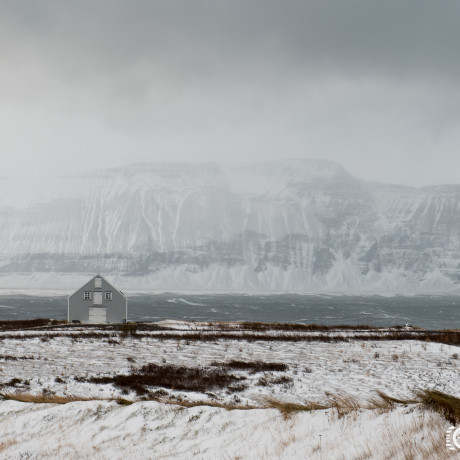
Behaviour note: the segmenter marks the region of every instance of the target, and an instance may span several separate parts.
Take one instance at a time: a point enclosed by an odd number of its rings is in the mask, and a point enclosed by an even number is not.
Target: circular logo
[[[452,434],[452,441],[456,448],[460,450],[460,427],[458,427]]]
[[[460,425],[459,427],[451,426],[446,432],[446,446],[450,451],[460,450]]]

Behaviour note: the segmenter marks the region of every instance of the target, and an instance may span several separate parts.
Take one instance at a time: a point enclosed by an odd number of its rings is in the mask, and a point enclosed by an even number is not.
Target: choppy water
[[[368,324],[378,326],[387,326],[408,324],[429,329],[460,328],[460,297],[448,296],[416,296],[410,297],[300,295],[289,294],[260,296],[256,295],[191,295],[167,293],[155,295],[137,295],[129,297],[128,310],[128,320],[133,321],[157,321],[165,319],[196,320],[286,322],[314,323],[331,325],[336,324]],[[65,319],[67,315],[67,297],[43,297],[16,295],[0,295],[0,320],[42,318]]]

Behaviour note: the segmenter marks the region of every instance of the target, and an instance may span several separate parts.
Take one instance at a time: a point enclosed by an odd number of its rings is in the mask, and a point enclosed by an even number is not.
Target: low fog
[[[72,173],[149,161],[240,163],[290,158],[317,158],[338,161],[352,174],[363,179],[417,186],[459,182],[460,65],[458,60],[460,3],[446,0],[337,1],[263,0],[190,0],[131,1],[111,0],[85,1],[26,0],[19,2],[0,1],[0,127],[1,176],[27,176]]]

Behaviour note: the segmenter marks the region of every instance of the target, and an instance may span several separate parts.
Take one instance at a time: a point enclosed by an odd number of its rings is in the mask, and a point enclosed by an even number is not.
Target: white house
[[[127,319],[127,299],[125,295],[110,284],[105,278],[98,274],[89,281],[68,298],[68,319],[69,323],[75,322],[86,323],[126,323]]]

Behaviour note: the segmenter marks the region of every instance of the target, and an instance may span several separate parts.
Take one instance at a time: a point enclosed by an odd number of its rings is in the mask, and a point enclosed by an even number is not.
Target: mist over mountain
[[[454,291],[460,288],[460,185],[442,185],[418,189],[402,186],[371,183],[354,178],[339,164],[321,160],[285,160],[238,167],[222,167],[212,164],[162,163],[137,164],[126,168],[94,171],[84,175],[49,178],[22,183],[17,179],[0,178],[0,287],[69,289],[98,271],[128,290],[312,292],[343,292],[408,293]]]

